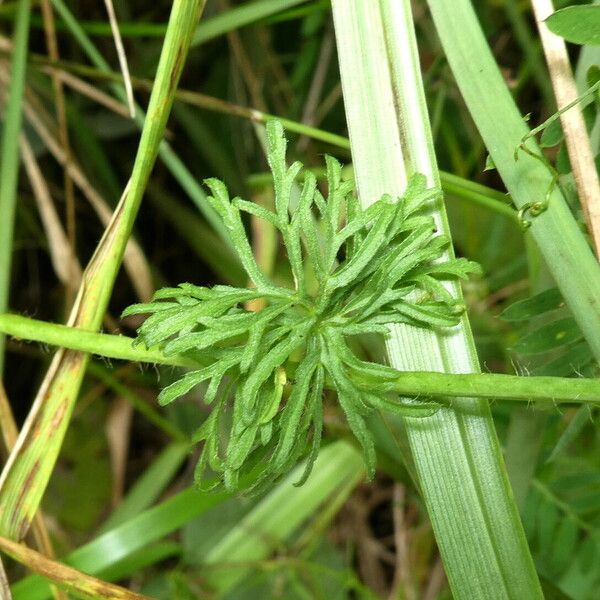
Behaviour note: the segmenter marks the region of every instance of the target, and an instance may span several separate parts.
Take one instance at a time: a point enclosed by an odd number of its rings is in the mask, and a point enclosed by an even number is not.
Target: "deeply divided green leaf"
[[[299,163],[287,166],[285,137],[281,124],[274,121],[267,125],[268,158],[274,180],[275,212],[238,198],[231,200],[225,184],[215,179],[205,181],[212,194],[210,202],[227,228],[253,289],[242,289],[226,286],[200,287],[187,284],[161,290],[150,303],[130,307],[125,314],[150,314],[138,331],[139,340],[148,345],[159,345],[169,354],[183,353],[201,356],[207,367],[187,374],[163,390],[158,400],[165,405],[205,382],[204,398],[213,410],[194,438],[204,443],[197,471],[199,478],[217,473],[226,487],[234,489],[250,470],[259,477],[257,485],[269,485],[284,475],[308,452],[307,468],[299,484],[307,478],[320,447],[323,425],[323,392],[326,384],[334,389],[350,429],[362,447],[370,476],[374,474],[376,461],[373,442],[364,417],[374,410],[392,410],[401,414],[427,417],[438,407],[426,400],[394,399],[385,383],[393,379],[393,369],[361,360],[349,349],[348,337],[364,333],[387,334],[389,324],[403,322],[419,327],[440,328],[456,326],[464,309],[445,288],[445,281],[460,279],[478,271],[478,266],[462,258],[441,262],[448,240],[439,234],[426,210],[441,197],[438,189],[427,189],[425,176],[417,174],[410,180],[405,197],[396,200],[386,196],[365,210],[360,207],[352,181],[342,180],[342,166],[332,157],[326,157],[328,189],[326,200],[317,187],[315,177]],[[294,280],[294,289],[277,287],[258,267],[240,210],[265,220],[279,231]],[[261,298],[264,308],[253,313],[244,303]],[[301,191],[299,199],[291,197],[299,184]]]

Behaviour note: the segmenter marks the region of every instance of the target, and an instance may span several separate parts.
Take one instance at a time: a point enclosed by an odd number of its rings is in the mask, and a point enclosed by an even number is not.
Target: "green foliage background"
[[[303,488],[294,488],[302,468],[255,497],[224,492],[200,497],[191,486],[197,455],[187,441],[209,416],[200,387],[165,408],[155,404],[159,391],[184,373],[176,367],[138,368],[127,362],[93,359],[43,505],[56,552],[79,568],[157,598],[450,598],[432,531],[405,453],[406,440],[392,435],[388,417],[373,416],[367,423],[374,435],[378,469],[373,482],[364,484],[363,465],[342,410],[333,401],[325,404],[323,439],[326,453]],[[254,2],[208,2],[179,87],[193,93],[176,101],[168,127],[169,150],[162,149],[134,230],[150,268],[156,289],[186,281],[198,286],[247,286],[246,276],[201,182],[210,176],[223,180],[231,192],[272,211],[276,204],[265,154],[265,131],[258,118],[251,122],[240,106],[288,120],[288,164],[299,158],[326,192],[323,153],[345,163],[343,178],[352,176],[329,2],[325,0]],[[486,170],[487,153],[456,86],[423,2],[414,3],[425,87],[456,254],[481,264],[484,272],[464,283],[465,300],[484,371],[594,378],[598,373],[590,349],[512,210],[496,170]],[[545,409],[496,402],[491,405],[528,540],[548,598],[593,599],[600,584],[600,441],[593,408]],[[137,124],[67,86],[67,115],[72,153],[96,191],[114,208],[129,176],[140,137]],[[512,0],[474,3],[491,47],[522,113],[536,126],[555,111],[554,101],[528,5]],[[47,236],[28,179],[22,174],[18,186],[10,310],[62,323],[73,294],[56,279]],[[122,93],[112,38],[102,2],[56,2],[59,47],[64,68],[108,94]],[[115,2],[139,105],[148,105],[148,79],[154,78],[171,2]],[[18,421],[22,422],[51,356],[45,347],[9,340],[4,383]],[[44,70],[47,60],[40,10],[33,6],[26,85],[41,114],[56,119],[52,84]],[[260,270],[283,287],[293,286],[284,249],[270,227],[245,219]],[[117,321],[123,309],[139,300],[125,270],[117,279],[104,329],[133,335],[143,320],[134,314]],[[25,129],[63,222],[67,211],[62,171],[26,118]],[[80,191],[76,191],[76,254],[85,265],[104,229]],[[560,130],[552,128],[542,141],[576,217],[581,220]],[[50,597],[49,587],[14,563],[5,562],[17,599]],[[366,334],[350,342],[352,352],[367,360],[382,361],[380,338]],[[597,47],[570,48],[583,73],[600,59]],[[0,4],[0,27],[4,36],[12,33],[18,1]],[[113,415],[126,452],[108,444],[106,431]],[[117,412],[124,399],[135,407],[129,426]],[[81,44],[81,32],[88,36],[101,60],[95,62]],[[594,100],[585,111],[590,128],[595,127],[597,107]],[[110,556],[111,539],[120,539],[122,553]],[[124,460],[124,470],[115,469],[115,456]]]

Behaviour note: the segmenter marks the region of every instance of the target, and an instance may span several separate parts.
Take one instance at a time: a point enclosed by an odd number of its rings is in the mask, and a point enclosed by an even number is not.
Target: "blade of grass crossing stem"
[[[305,465],[300,465],[260,501],[234,528],[230,530],[205,558],[205,565],[214,565],[220,562],[248,563],[263,559],[280,545],[324,504],[358,484],[365,474],[361,455],[348,442],[338,441],[322,449],[310,477],[302,487],[292,485],[301,477]],[[200,515],[219,505],[230,496],[226,493],[201,493],[191,488],[140,514],[75,551],[65,558],[66,563],[91,575],[105,574],[118,563]],[[49,597],[50,591],[46,582],[37,576],[30,576],[13,585],[13,600],[41,600]],[[229,588],[246,570],[240,567],[222,576],[215,574],[211,582],[221,590]],[[121,577],[131,574],[120,572]]]
[[[16,206],[19,163],[19,154],[16,143],[21,132],[23,96],[26,72],[29,31],[29,19],[31,11],[31,0],[23,0],[19,3],[15,22],[14,47],[11,63],[11,76],[7,102],[3,117],[3,129],[0,154],[0,230],[0,314],[8,309],[10,286],[13,245],[13,234]],[[3,371],[5,338],[0,334],[0,377]]]
[[[552,187],[553,175],[542,162],[520,151],[515,162],[515,152],[529,131],[513,100],[485,39],[470,0],[429,0],[429,5],[439,37],[463,97],[499,173],[517,208],[523,209],[537,202],[544,202],[547,191],[551,189],[547,209],[536,217],[525,216],[531,223],[527,235],[532,235],[541,252],[554,279],[593,351],[596,358],[600,360],[600,267],[557,186]],[[527,143],[528,149],[535,154],[542,154],[536,143],[530,139]]]
[[[204,2],[200,0],[174,0],[154,86],[130,182],[96,251],[87,267],[69,324],[93,331],[100,327],[145,188],[157,155],[193,31]],[[0,477],[0,535],[21,539],[25,534],[38,507],[57,458],[81,384],[90,354],[61,350],[55,356],[25,423],[16,445],[8,460]]]
[[[420,484],[454,597],[467,599],[508,598],[542,598],[541,590],[512,497],[488,405],[479,400],[465,398],[453,401],[454,410],[442,409],[432,417],[417,419],[405,418],[404,422]],[[425,173],[431,185],[439,186],[439,176],[435,162],[424,97],[409,1],[395,2],[391,0],[357,0],[349,4],[341,0],[332,1],[346,111],[359,196],[364,206],[374,202],[383,194],[402,195],[408,178],[414,172]],[[435,370],[461,373],[478,371],[478,364],[468,323],[465,317],[462,324],[447,335],[437,336],[433,332],[406,327],[394,327],[387,341],[388,355],[394,367],[407,370]],[[433,213],[439,228],[448,233],[444,207],[439,205]]]

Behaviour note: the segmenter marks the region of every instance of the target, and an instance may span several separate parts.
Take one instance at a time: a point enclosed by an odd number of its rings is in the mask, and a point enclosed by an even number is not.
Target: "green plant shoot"
[[[186,284],[158,291],[151,303],[132,305],[123,315],[151,314],[137,332],[141,343],[162,348],[166,355],[187,355],[207,365],[190,372],[161,391],[159,402],[165,405],[207,381],[203,401],[214,408],[193,438],[205,442],[196,471],[199,482],[208,471],[219,475],[227,488],[234,490],[249,471],[260,473],[252,487],[261,487],[283,476],[308,452],[307,468],[299,483],[307,478],[320,447],[323,424],[323,396],[326,381],[335,391],[350,428],[362,447],[369,475],[374,476],[376,452],[364,418],[373,410],[392,410],[415,416],[428,416],[436,409],[435,403],[407,399],[391,401],[387,386],[372,384],[379,366],[357,358],[348,345],[348,337],[369,333],[387,334],[390,323],[406,323],[423,328],[448,328],[457,324],[464,309],[444,287],[443,280],[465,278],[480,267],[464,258],[438,262],[450,240],[437,232],[433,219],[423,213],[428,204],[439,198],[440,189],[425,189],[425,176],[414,175],[404,197],[397,202],[385,196],[365,210],[361,208],[352,181],[342,180],[340,164],[331,157],[326,157],[328,190],[326,199],[318,189],[315,177],[298,162],[287,167],[284,129],[278,121],[268,123],[268,158],[274,181],[275,212],[238,198],[231,200],[224,183],[212,178],[205,182],[213,194],[209,200],[224,222],[249,279],[249,289],[218,285],[211,288]],[[293,289],[277,286],[258,268],[240,213],[251,213],[271,223],[280,232],[295,285]],[[256,313],[245,309],[243,303],[259,298],[265,300],[265,307]],[[301,195],[294,209],[292,199],[296,181],[301,184]]]

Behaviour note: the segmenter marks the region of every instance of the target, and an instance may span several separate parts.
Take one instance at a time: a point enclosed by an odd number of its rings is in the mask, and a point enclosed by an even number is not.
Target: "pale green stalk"
[[[29,19],[31,11],[31,0],[23,0],[19,3],[16,16],[14,40],[14,49],[10,66],[10,87],[2,124],[3,128],[0,153],[0,314],[8,309],[10,287],[13,245],[13,234],[17,200],[17,190],[20,156],[17,143],[21,130],[23,97],[25,83],[29,29]],[[0,377],[3,373],[5,337],[0,335]]]
[[[470,600],[496,598],[533,599],[543,597],[512,497],[489,409],[483,401],[464,398],[453,402],[454,410],[442,409],[431,418],[403,419],[419,481],[454,596]],[[384,192],[401,197],[409,176],[415,172],[425,173],[431,185],[439,186],[439,175],[436,167],[423,92],[409,1],[333,0],[334,17],[346,111],[359,196],[363,205],[373,204]],[[403,370],[435,370],[459,373],[477,372],[478,364],[468,323],[464,318],[462,325],[445,335],[436,336],[433,332],[406,327],[394,327],[387,342],[388,354],[393,367]],[[440,230],[448,232],[444,208],[438,205],[433,213]]]

